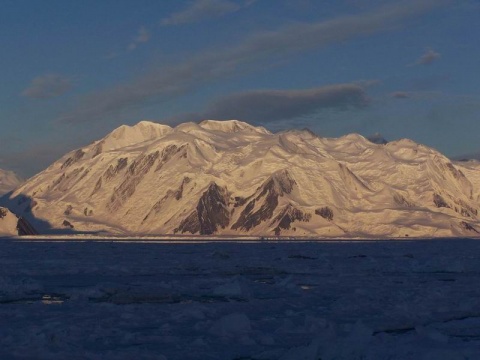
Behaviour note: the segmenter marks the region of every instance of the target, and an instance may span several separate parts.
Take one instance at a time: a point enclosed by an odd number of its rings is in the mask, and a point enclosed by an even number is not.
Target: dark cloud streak
[[[336,84],[304,90],[258,90],[239,93],[221,98],[209,105],[205,111],[198,113],[183,114],[170,119],[170,122],[198,121],[206,119],[241,119],[245,121],[267,123],[293,119],[304,116],[312,115],[322,110],[329,109],[344,110],[354,108],[363,108],[369,105],[369,100],[363,88],[356,84]]]
[[[410,97],[409,93],[401,91],[398,91],[391,94],[391,97],[398,99],[406,99]]]
[[[71,90],[73,86],[71,79],[61,75],[57,74],[46,74],[41,76],[35,77],[31,82],[29,86],[22,92],[22,96],[37,99],[47,99],[57,97],[62,95]]]
[[[419,0],[404,2],[398,5],[388,5],[366,13],[342,17],[316,23],[291,25],[274,32],[264,32],[248,37],[244,42],[221,51],[212,51],[199,54],[184,62],[163,67],[125,84],[91,94],[83,99],[73,110],[61,117],[61,121],[69,123],[92,121],[110,116],[132,107],[138,106],[149,100],[166,98],[188,92],[203,84],[257,69],[261,60],[270,60],[279,55],[283,56],[320,48],[335,43],[390,30],[399,27],[407,20],[425,13],[445,3],[441,0]]]
[[[161,25],[165,26],[185,24],[188,23],[192,23],[211,18],[221,17],[222,16],[239,10],[241,6],[234,2],[226,0],[197,0],[190,3],[190,6],[183,10],[173,14],[166,18],[162,19]]]

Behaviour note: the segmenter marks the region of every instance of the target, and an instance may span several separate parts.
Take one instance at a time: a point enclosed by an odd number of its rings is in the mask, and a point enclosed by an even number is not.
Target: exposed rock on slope
[[[202,195],[199,200],[195,210],[186,218],[174,232],[188,232],[192,234],[210,235],[216,233],[218,230],[223,229],[229,224],[230,218],[228,193],[225,188],[221,188],[215,183],[211,183],[207,190]]]
[[[455,164],[435,150],[405,139],[380,145],[372,143],[360,135],[352,134],[336,139],[318,137],[311,132],[296,130],[273,134],[261,127],[255,127],[239,121],[208,121],[200,123],[184,123],[174,128],[145,121],[132,127],[122,126],[97,142],[68,154],[17,189],[10,199],[16,213],[38,218],[61,230],[67,223],[77,231],[101,231],[128,234],[232,234],[350,237],[457,236],[477,236],[480,225],[478,214],[480,195],[480,169]]]
[[[29,222],[22,218],[18,218],[11,212],[6,208],[0,206],[0,236],[5,236],[28,235],[36,235],[37,233],[35,229],[31,226]]]

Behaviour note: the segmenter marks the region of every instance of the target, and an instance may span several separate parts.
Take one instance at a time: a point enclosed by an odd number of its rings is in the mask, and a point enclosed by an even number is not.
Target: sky
[[[2,0],[0,7],[0,168],[13,170],[25,177],[34,175],[67,152],[97,140],[122,124],[132,125],[142,120],[149,120],[173,126],[182,122],[209,119],[237,119],[278,131],[294,128],[308,128],[321,136],[336,137],[355,132],[367,136],[380,132],[387,140],[408,138],[435,148],[450,157],[480,153],[480,0],[120,0]]]

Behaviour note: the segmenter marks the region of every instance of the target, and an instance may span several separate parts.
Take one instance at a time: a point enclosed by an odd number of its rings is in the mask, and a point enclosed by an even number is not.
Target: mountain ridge
[[[351,134],[338,138],[322,138],[306,130],[292,130],[274,134],[265,129],[236,120],[221,121],[208,120],[197,123],[185,123],[174,127],[143,121],[131,127],[122,126],[98,141],[67,154],[17,189],[9,198],[17,213],[48,221],[54,229],[71,226],[77,231],[102,231],[108,233],[130,235],[194,234],[347,237],[396,237],[477,236],[480,225],[478,214],[479,202],[480,168],[453,163],[437,151],[407,139],[375,144],[359,134]]]

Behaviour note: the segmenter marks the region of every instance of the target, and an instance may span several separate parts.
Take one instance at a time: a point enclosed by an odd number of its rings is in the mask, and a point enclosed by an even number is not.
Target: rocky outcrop
[[[462,216],[466,217],[475,218],[478,214],[478,210],[460,199],[449,199],[449,202],[442,196],[436,193],[433,196],[433,201],[436,207],[440,208],[444,208],[451,209]]]
[[[311,214],[305,213],[298,209],[293,206],[294,205],[289,204],[283,210],[280,214],[275,217],[270,225],[277,224],[274,230],[275,235],[280,236],[282,230],[287,230],[291,229],[291,224],[296,221],[308,222],[311,218]]]
[[[480,234],[480,232],[474,227],[470,224],[464,221],[463,221],[459,224],[461,224],[461,227],[468,231],[473,232],[477,234]]]
[[[230,218],[228,195],[226,189],[220,187],[215,183],[211,183],[208,188],[203,194],[198,202],[195,210],[181,223],[179,227],[174,230],[175,233],[184,233],[188,232],[192,234],[210,235],[216,233],[219,228],[224,228],[229,224]]]
[[[84,157],[85,153],[82,149],[78,149],[80,150],[75,151],[73,155],[67,158],[67,160],[62,164],[61,169],[65,169],[82,159]]]
[[[323,207],[315,210],[315,214],[316,214],[322,217],[327,220],[332,221],[334,217],[334,215],[333,210],[328,207]]]
[[[175,145],[167,145],[162,151],[160,158],[160,160],[155,170],[155,172],[156,172],[160,171],[165,164],[173,158],[176,154],[185,150],[185,146],[181,146],[180,148]]]
[[[17,227],[18,235],[21,236],[28,236],[37,235],[39,234],[35,228],[25,219],[25,218],[21,217],[18,220]]]
[[[137,185],[142,181],[144,176],[152,167],[159,156],[159,151],[147,155],[143,155],[136,159],[128,168],[126,178],[119,187],[115,189],[110,199],[110,203],[108,204],[108,208],[111,212],[115,212],[117,210],[135,193]]]
[[[434,203],[436,207],[440,208],[444,207],[445,208],[450,208],[450,207],[443,197],[440,195],[435,193],[433,196],[433,203]]]
[[[291,194],[296,183],[287,170],[282,170],[275,173],[256,191],[257,195],[253,197],[253,199],[249,201],[240,215],[236,223],[232,225],[232,230],[237,230],[248,231],[254,227],[258,226],[262,222],[271,219],[279,202],[279,198],[285,194]]]
[[[19,218],[8,209],[6,208],[0,207],[0,236],[14,236],[18,235],[22,236],[27,235],[37,235],[38,233],[29,222],[25,219],[21,217]]]
[[[104,175],[105,180],[110,180],[119,174],[122,170],[126,168],[128,164],[128,158],[118,158],[116,166],[110,165]]]

